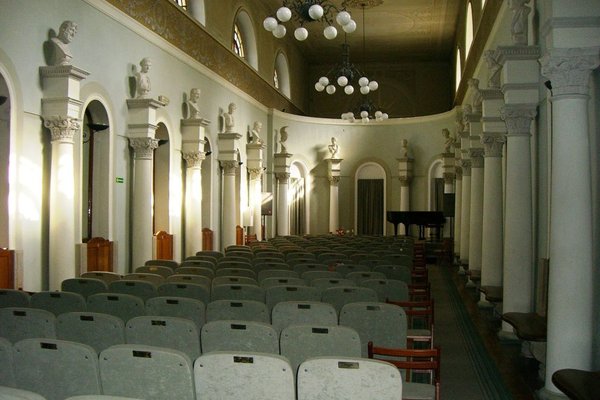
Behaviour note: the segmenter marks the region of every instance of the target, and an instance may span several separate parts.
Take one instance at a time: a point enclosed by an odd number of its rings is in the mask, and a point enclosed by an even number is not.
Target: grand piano
[[[441,229],[445,222],[444,212],[439,211],[387,211],[386,215],[387,221],[394,225],[394,234],[397,236],[398,223],[404,224],[407,234],[410,232],[410,225],[417,225],[419,228],[419,239],[425,239],[425,228],[435,228],[436,232],[436,238],[440,240],[441,234]]]

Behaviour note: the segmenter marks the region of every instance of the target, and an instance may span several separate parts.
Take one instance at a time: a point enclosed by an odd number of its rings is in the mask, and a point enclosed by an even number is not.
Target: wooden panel
[[[156,235],[156,259],[173,260],[173,235],[170,234],[164,231],[159,231]]]
[[[91,239],[87,243],[87,271],[104,271],[113,272],[113,242],[101,237],[96,237]]]
[[[9,250],[4,248],[0,248],[0,288],[5,289],[14,289],[14,278],[15,254],[14,250]]]
[[[203,228],[202,233],[202,250],[213,250],[213,232],[211,229],[207,228]]]
[[[236,245],[243,245],[244,243],[244,228],[238,225],[236,227]]]

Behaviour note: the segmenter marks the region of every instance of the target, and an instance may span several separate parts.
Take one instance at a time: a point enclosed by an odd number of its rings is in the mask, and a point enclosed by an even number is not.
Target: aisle
[[[435,343],[442,349],[441,384],[441,392],[443,400],[501,400],[513,398],[508,389],[503,382],[500,373],[495,364],[488,354],[481,339],[471,321],[451,276],[451,272],[447,267],[429,266],[429,277],[432,287],[432,295],[435,300]]]

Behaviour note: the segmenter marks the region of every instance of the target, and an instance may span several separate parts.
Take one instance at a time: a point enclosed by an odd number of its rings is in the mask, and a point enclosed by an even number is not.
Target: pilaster
[[[282,236],[289,235],[289,207],[288,188],[289,184],[291,160],[292,154],[286,152],[284,153],[278,153],[274,154],[274,173],[277,180],[277,208],[276,212],[277,218],[277,235]]]

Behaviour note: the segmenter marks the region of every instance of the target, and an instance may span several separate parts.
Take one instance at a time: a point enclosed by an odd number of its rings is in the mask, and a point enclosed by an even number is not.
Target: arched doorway
[[[11,103],[7,84],[2,74],[0,74],[0,248],[5,247],[9,247],[9,172],[10,150],[10,123]]]
[[[110,199],[111,187],[110,168],[106,167],[112,165],[110,161],[110,132],[107,113],[103,104],[99,100],[94,100],[87,105],[85,110],[82,131],[81,156],[81,227],[82,241],[86,242],[94,237],[100,237],[110,240]]]
[[[307,209],[306,204],[306,179],[305,181],[304,171],[298,163],[293,163],[290,167],[290,180],[288,192],[290,223],[290,235],[303,235],[307,233],[306,224]]]
[[[384,169],[379,164],[372,162],[363,164],[359,167],[356,173],[356,191],[355,195],[356,209],[356,233],[359,235],[384,235],[386,226],[385,221],[386,197],[386,174]]]
[[[153,191],[153,232],[156,233],[160,231],[170,232],[169,209],[170,166],[170,152],[169,135],[167,127],[163,123],[159,123],[155,132],[155,138],[158,139],[158,147],[154,150]]]

